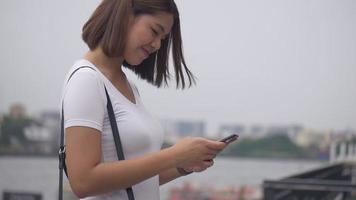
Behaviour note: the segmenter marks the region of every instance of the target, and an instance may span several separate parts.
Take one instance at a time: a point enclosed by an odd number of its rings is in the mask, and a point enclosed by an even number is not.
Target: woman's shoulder
[[[88,61],[84,59],[79,59],[81,60],[77,60],[72,66],[68,72],[66,78],[67,81],[70,81],[74,76],[75,75],[87,77],[92,77],[99,78],[97,70],[99,70],[93,64]]]
[[[77,60],[69,70],[66,76],[65,80],[65,84],[64,88],[66,93],[67,90],[80,91],[80,93],[82,93],[86,91],[89,93],[98,92],[102,95],[100,96],[105,96],[104,87],[103,81],[98,73],[97,68],[92,64],[88,61],[84,60]]]

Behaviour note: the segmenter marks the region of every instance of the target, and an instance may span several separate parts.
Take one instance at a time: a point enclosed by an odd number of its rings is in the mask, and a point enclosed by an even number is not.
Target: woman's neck
[[[110,58],[105,55],[101,48],[100,48],[95,49],[95,50],[87,52],[84,57],[86,59],[95,65],[110,81],[114,82],[119,81],[116,79],[126,80],[125,75],[122,70],[122,68],[123,58],[121,57]]]

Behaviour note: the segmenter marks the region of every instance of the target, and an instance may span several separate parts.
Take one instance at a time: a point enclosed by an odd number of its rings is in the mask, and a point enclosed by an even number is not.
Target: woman
[[[69,181],[73,191],[79,198],[96,199],[128,199],[125,188],[132,187],[135,200],[159,200],[159,186],[190,172],[201,172],[213,165],[213,160],[218,152],[225,148],[226,144],[222,142],[208,140],[203,138],[185,138],[174,146],[161,150],[161,146],[163,142],[163,134],[159,125],[145,109],[142,104],[139,94],[135,86],[128,81],[122,69],[123,65],[133,70],[140,77],[158,87],[167,82],[169,74],[168,69],[168,62],[170,43],[172,43],[172,52],[177,86],[184,88],[187,84],[184,80],[184,71],[189,80],[189,87],[195,80],[185,64],[182,52],[179,15],[176,5],[173,0],[103,0],[83,28],[83,39],[90,49],[81,60],[77,61],[68,74],[65,85],[63,97],[64,121],[67,155],[66,159]],[[112,132],[106,107],[107,101],[105,89],[108,93],[112,103],[122,144],[125,160],[118,161]],[[91,68],[80,68],[84,66]]]

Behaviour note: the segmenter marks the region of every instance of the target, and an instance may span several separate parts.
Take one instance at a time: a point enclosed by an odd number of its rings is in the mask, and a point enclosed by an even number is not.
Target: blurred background
[[[176,90],[173,78],[169,87],[158,89],[139,79],[128,70],[127,75],[137,86],[146,107],[161,121],[166,133],[165,147],[186,136],[197,136],[219,139],[233,133],[240,134],[239,141],[232,144],[217,158],[214,166],[206,171],[178,179],[161,187],[162,199],[267,199],[269,180],[282,180],[286,177],[322,169],[342,163],[355,160],[356,147],[354,138],[356,131],[356,0],[254,0],[190,1],[176,0],[180,13],[185,56],[188,66],[197,78],[197,84],[188,90]],[[82,57],[88,49],[81,39],[81,28],[101,0],[52,1],[40,0],[1,0],[0,8],[0,199],[7,200],[17,195],[20,199],[30,195],[34,199],[55,199],[58,193],[58,172],[57,153],[60,125],[59,113],[62,88],[65,75],[74,62]],[[351,169],[350,177],[337,178],[355,187],[356,171]],[[75,200],[66,182],[66,198]],[[356,194],[352,189],[346,194]],[[341,199],[348,198],[353,195],[345,195]]]

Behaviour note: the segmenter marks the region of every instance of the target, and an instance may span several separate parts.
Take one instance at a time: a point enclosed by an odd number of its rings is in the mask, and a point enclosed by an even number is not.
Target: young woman
[[[63,97],[64,121],[67,154],[66,159],[69,181],[73,191],[79,198],[115,200],[128,199],[125,188],[132,187],[135,200],[159,200],[159,186],[189,172],[201,172],[213,165],[213,160],[218,152],[225,148],[226,143],[195,137],[185,138],[173,146],[162,150],[163,133],[159,124],[145,109],[136,88],[126,77],[122,70],[122,66],[128,67],[142,78],[158,87],[166,83],[169,77],[168,64],[169,50],[172,50],[174,67],[177,86],[186,87],[185,76],[189,79],[189,87],[195,80],[184,62],[182,50],[179,15],[176,5],[173,0],[103,0],[83,27],[82,37],[90,49],[81,60],[77,61],[69,72],[65,82]],[[118,161],[113,135],[106,107],[107,101],[105,90],[107,90],[112,103],[122,144],[125,160]]]

